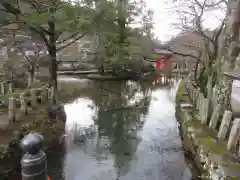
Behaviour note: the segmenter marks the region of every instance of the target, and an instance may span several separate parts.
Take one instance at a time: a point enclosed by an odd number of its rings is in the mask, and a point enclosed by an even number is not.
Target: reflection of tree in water
[[[102,83],[96,84],[94,100],[97,107],[98,114],[98,118],[97,122],[99,127],[99,136],[107,136],[110,142],[110,150],[112,154],[115,154],[115,165],[118,172],[125,174],[128,169],[128,165],[134,154],[140,141],[137,136],[137,131],[143,126],[144,122],[144,117],[148,112],[148,108],[150,101],[151,96],[151,92],[148,88],[143,88],[138,84],[133,83],[115,82],[110,82],[104,83],[100,82]]]

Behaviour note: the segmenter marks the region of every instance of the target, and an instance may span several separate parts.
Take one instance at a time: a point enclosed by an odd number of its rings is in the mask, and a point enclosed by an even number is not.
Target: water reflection
[[[184,160],[177,125],[175,118],[175,106],[171,97],[171,91],[168,86],[163,86],[156,83],[155,84],[147,82],[135,83],[130,81],[125,83],[115,82],[96,82],[91,84],[85,94],[71,103],[65,105],[65,110],[67,115],[66,132],[67,136],[66,141],[66,149],[63,166],[64,172],[62,179],[71,180],[85,180],[96,179],[105,180],[121,179],[125,180],[136,179],[142,180],[171,179],[190,179],[190,174]]]

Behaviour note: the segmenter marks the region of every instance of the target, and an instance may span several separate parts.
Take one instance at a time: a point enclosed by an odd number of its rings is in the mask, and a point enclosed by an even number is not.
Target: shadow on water
[[[83,91],[80,97],[65,105],[65,109],[67,116],[65,140],[65,150],[59,153],[57,160],[55,155],[48,162],[51,180],[67,179],[65,180],[89,180],[93,179],[104,180],[112,180],[117,179],[128,180],[133,179],[146,180],[164,180],[166,179],[187,180],[191,179],[191,174],[184,160],[184,154],[181,148],[181,142],[177,126],[179,126],[175,118],[174,89],[176,85],[176,81],[172,80],[170,84],[166,85],[159,83],[146,81],[140,82],[95,82],[91,83],[86,87],[88,91]]]

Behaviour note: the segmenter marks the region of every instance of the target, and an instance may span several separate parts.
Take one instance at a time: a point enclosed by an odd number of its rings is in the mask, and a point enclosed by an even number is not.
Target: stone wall
[[[181,130],[185,148],[191,151],[195,158],[194,159],[202,174],[201,178],[218,180],[223,179],[240,179],[239,145],[240,127],[240,119],[232,116],[232,112],[229,111],[221,112],[220,105],[216,104],[212,109],[210,108],[211,104],[208,99],[203,96],[198,89],[194,87],[193,82],[189,80],[185,80],[185,84],[181,86],[187,94],[184,96],[182,93],[177,95],[177,116],[180,122],[180,130]]]

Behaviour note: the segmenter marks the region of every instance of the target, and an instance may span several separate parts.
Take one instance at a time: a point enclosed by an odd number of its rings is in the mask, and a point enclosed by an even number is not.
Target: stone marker
[[[42,91],[42,101],[43,103],[48,101],[48,88],[46,87],[44,87]]]
[[[228,141],[227,145],[227,149],[230,150],[233,148],[236,148],[236,146],[238,143],[240,135],[240,118],[235,118],[235,119],[232,126]]]
[[[48,88],[48,93],[47,97],[48,95],[48,100],[51,101],[52,100],[52,96],[53,92],[52,93],[52,88]]]
[[[9,85],[8,90],[9,92],[13,92],[13,83],[9,83],[8,87]]]
[[[218,138],[221,139],[225,139],[227,134],[227,132],[229,128],[232,116],[232,112],[230,111],[225,111],[223,116],[222,120],[218,134]]]
[[[210,120],[209,127],[213,129],[216,129],[218,123],[219,117],[220,119],[221,110],[221,106],[219,103],[214,109]]]
[[[37,100],[40,100],[41,103],[43,99],[42,92],[43,94],[43,88],[37,88],[38,96],[37,95]]]
[[[197,92],[195,88],[193,90],[193,103],[196,107],[197,99]]]
[[[11,122],[15,122],[16,118],[16,99],[12,97],[10,97],[9,100],[8,115],[8,120]]]
[[[201,111],[200,109],[201,114],[200,112],[200,116],[201,120],[200,118],[202,124],[207,124],[208,113],[209,107],[209,101],[206,97],[202,102]]]
[[[6,93],[5,88],[5,82],[1,82],[1,94],[5,94]]]
[[[24,93],[20,93],[20,105],[21,103],[20,109],[21,113],[23,113],[25,115],[29,114],[28,113],[27,104],[24,97],[26,95]]]
[[[199,91],[198,94],[198,95],[196,109],[199,110],[201,106],[201,104],[203,99]]]
[[[36,89],[31,89],[31,105],[32,107],[36,106],[37,102]]]

